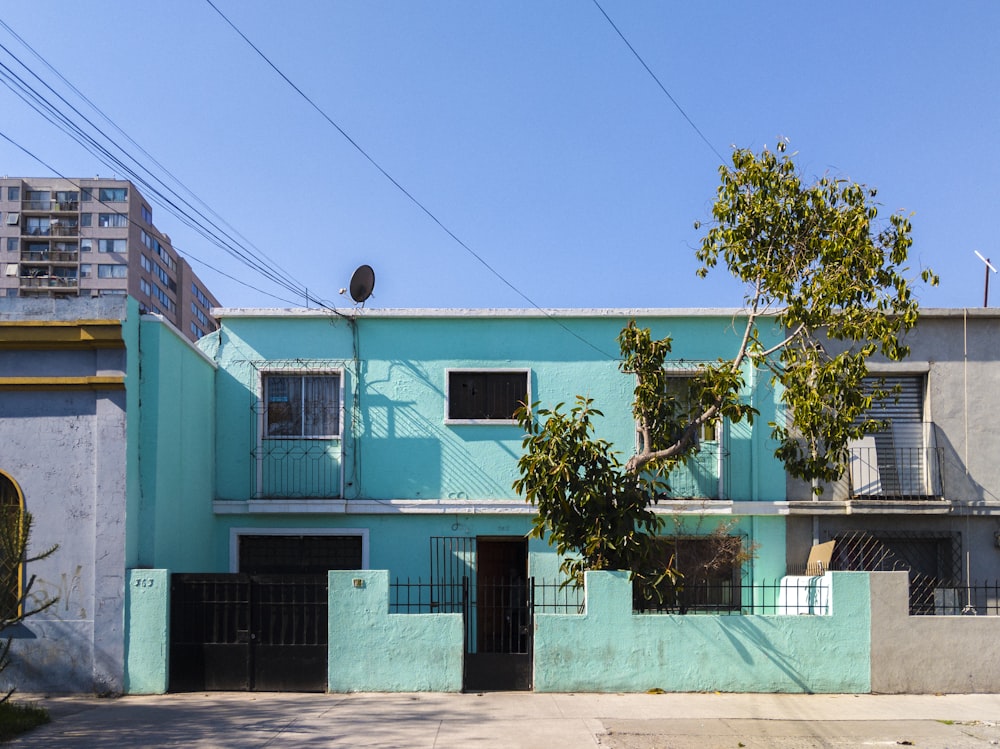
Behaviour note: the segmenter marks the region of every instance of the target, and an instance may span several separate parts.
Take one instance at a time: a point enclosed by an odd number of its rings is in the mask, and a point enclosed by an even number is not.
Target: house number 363
[[[135,587],[140,588],[148,588],[153,587],[155,582],[153,578],[136,578],[134,582]]]

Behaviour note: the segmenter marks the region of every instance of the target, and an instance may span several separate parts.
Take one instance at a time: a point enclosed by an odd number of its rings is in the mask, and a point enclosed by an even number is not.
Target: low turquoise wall
[[[133,569],[127,573],[125,595],[125,672],[124,685],[126,694],[162,694],[167,691],[169,675],[169,625],[170,571],[162,569]]]
[[[579,615],[537,614],[535,618],[534,689],[539,692],[606,691],[644,691],[657,688],[672,692],[715,691],[737,692],[848,693],[870,692],[870,594],[868,573],[832,573],[832,614],[827,616],[796,616],[632,615],[631,584],[624,572],[587,572],[586,577],[586,613]]]
[[[383,570],[331,571],[329,575],[329,692],[381,691],[390,692],[415,691],[457,692],[461,690],[463,665],[463,623],[461,614],[389,614],[389,572]]]

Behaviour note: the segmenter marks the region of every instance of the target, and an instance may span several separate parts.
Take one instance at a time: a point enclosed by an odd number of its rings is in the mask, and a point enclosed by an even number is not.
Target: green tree
[[[31,514],[23,510],[15,498],[2,496],[0,500],[14,499],[14,501],[0,503],[0,633],[21,623],[26,619],[47,609],[56,603],[58,599],[33,594],[35,575],[26,581],[21,580],[25,565],[46,558],[56,551],[56,545],[39,554],[29,556],[29,547],[33,520]],[[11,638],[7,637],[0,645],[0,674],[10,665]],[[0,699],[0,704],[6,703],[14,692],[15,688],[11,688]],[[0,496],[5,488],[0,485]]]
[[[689,392],[680,398],[667,387],[666,361],[671,351],[671,338],[655,339],[632,321],[619,334],[621,371],[635,375],[633,411],[638,433],[638,451],[623,462],[607,441],[595,438],[593,418],[602,416],[590,399],[579,397],[571,408],[526,406],[518,412],[519,423],[526,431],[515,489],[537,508],[533,533],[550,541],[564,558],[562,570],[575,580],[584,569],[625,569],[650,580],[676,573],[657,559],[654,537],[663,525],[653,506],[667,488],[671,471],[696,454],[703,426],[721,420],[753,422],[758,412],[740,397],[746,371],[763,370],[779,388],[787,420],[769,425],[778,446],[776,454],[791,475],[814,482],[815,490],[841,475],[848,459],[848,444],[878,426],[864,417],[873,400],[889,394],[862,388],[869,357],[877,352],[894,361],[909,355],[903,336],[917,321],[918,305],[906,260],[912,243],[910,220],[898,213],[879,220],[875,189],[827,176],[806,185],[782,142],[773,151],[734,150],[731,166],[722,166],[711,223],[698,251],[700,277],[722,262],[746,287],[742,337],[731,358],[706,365],[691,379]],[[937,277],[927,268],[918,275],[924,283],[937,284]],[[829,353],[826,343],[839,341],[842,353]]]

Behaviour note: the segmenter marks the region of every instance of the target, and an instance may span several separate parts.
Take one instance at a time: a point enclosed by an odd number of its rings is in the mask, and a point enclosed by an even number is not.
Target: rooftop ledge
[[[211,311],[216,318],[308,318],[312,317],[381,318],[459,318],[474,317],[497,318],[589,318],[658,317],[739,317],[747,312],[743,307],[670,308],[404,308],[365,308],[359,307],[325,308],[217,307]],[[920,316],[932,318],[968,317],[989,318],[1000,317],[1000,308],[925,308],[920,310]]]

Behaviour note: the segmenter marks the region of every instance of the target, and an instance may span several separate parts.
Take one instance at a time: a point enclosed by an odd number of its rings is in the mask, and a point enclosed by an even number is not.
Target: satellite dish
[[[350,294],[352,298],[356,303],[362,304],[371,296],[375,282],[374,270],[368,265],[362,265],[355,270],[350,283]]]

